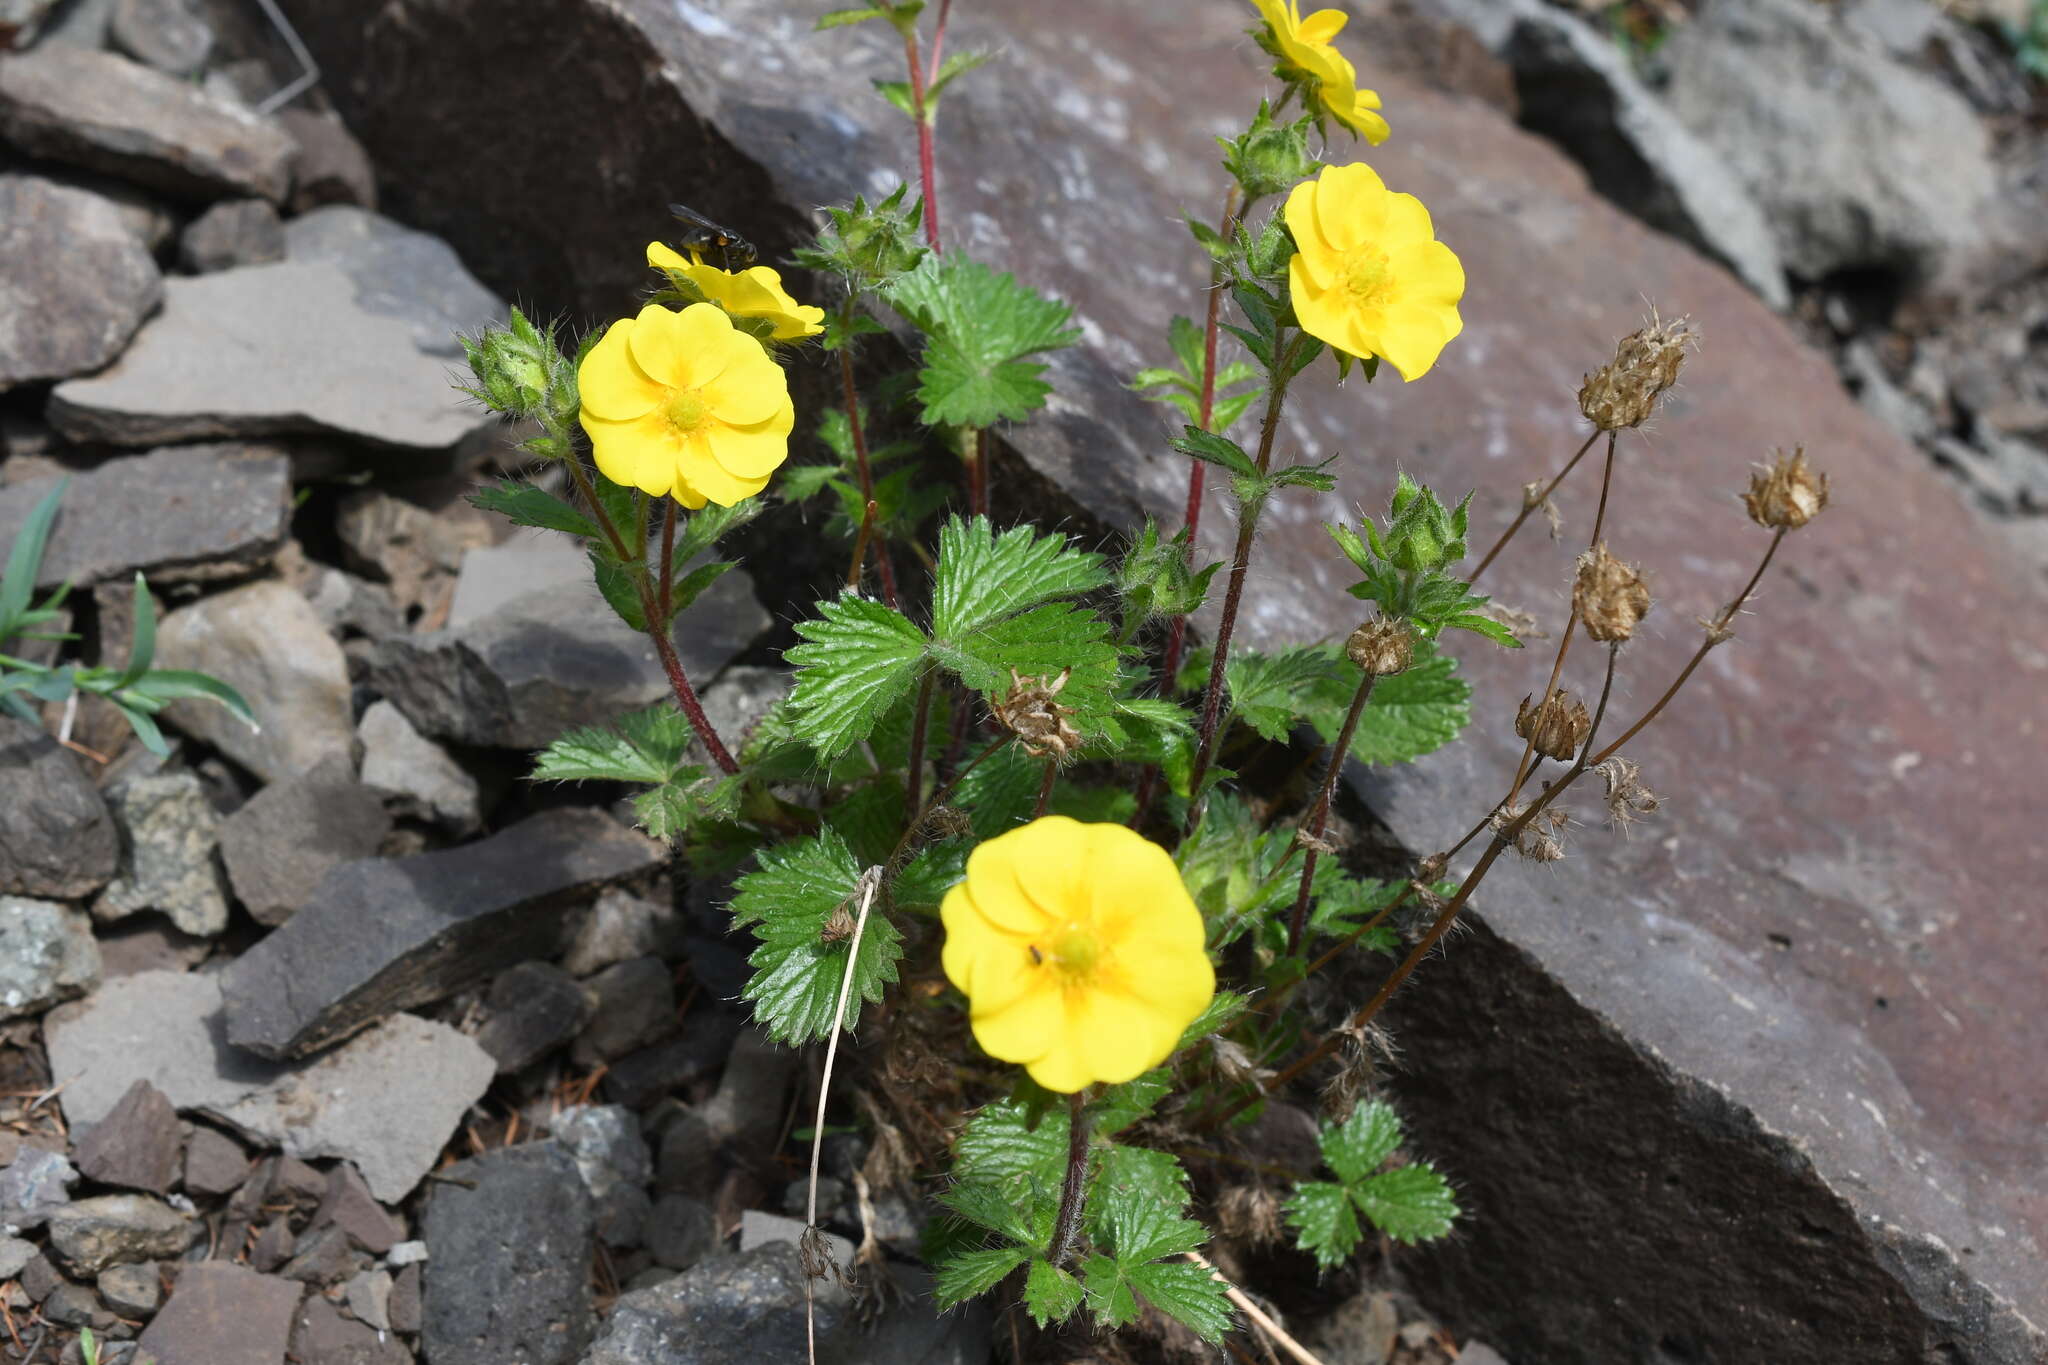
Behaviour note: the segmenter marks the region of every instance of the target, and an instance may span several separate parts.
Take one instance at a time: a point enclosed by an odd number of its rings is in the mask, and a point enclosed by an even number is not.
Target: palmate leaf
[[[1125,1274],[1132,1287],[1162,1313],[1182,1323],[1211,1345],[1218,1344],[1234,1325],[1234,1313],[1225,1291],[1225,1286],[1211,1270],[1183,1260],[1167,1260],[1126,1267]]]
[[[957,642],[933,641],[932,656],[969,687],[993,698],[1007,693],[1012,685],[1011,670],[1024,677],[1054,677],[1064,671],[1070,675],[1057,700],[1075,712],[1072,722],[1086,740],[1120,744],[1126,737],[1115,712],[1119,656],[1106,623],[1092,612],[1066,603],[1050,603],[992,625]]]
[[[1380,679],[1357,727],[1351,756],[1371,765],[1407,762],[1431,752],[1454,740],[1469,721],[1471,686],[1455,674],[1456,661],[1447,655],[1417,651],[1416,663],[1402,673]],[[1340,707],[1326,704],[1308,718],[1327,743],[1335,740],[1350,698],[1347,691]]]
[[[1427,1164],[1413,1164],[1382,1172],[1354,1187],[1352,1196],[1360,1209],[1377,1228],[1397,1241],[1410,1244],[1448,1235],[1459,1209],[1447,1180]]]
[[[663,784],[696,776],[702,771],[685,764],[694,733],[687,718],[673,706],[666,702],[620,717],[613,727],[584,727],[569,731],[542,750],[529,777],[536,781],[604,780],[651,784]]]
[[[841,906],[856,914],[860,866],[843,840],[828,827],[816,836],[762,851],[757,869],[738,879],[732,908],[735,926],[750,926],[762,943],[747,960],[757,970],[741,993],[755,1004],[757,1018],[773,1039],[794,1045],[826,1037],[832,1030],[852,939],[826,940],[826,923]],[[871,909],[859,946],[844,1023],[850,1029],[857,1020],[860,1001],[879,1002],[886,986],[895,982],[902,951],[900,933],[879,910]]]
[[[1111,1249],[1120,1261],[1133,1262],[1174,1255],[1197,1248],[1208,1239],[1202,1224],[1181,1216],[1189,1198],[1186,1172],[1172,1155],[1152,1149],[1121,1145],[1108,1147],[1100,1155],[1086,1202],[1088,1230],[1097,1242]]]
[[[1400,1121],[1392,1107],[1383,1101],[1370,1100],[1357,1103],[1350,1117],[1340,1124],[1325,1125],[1319,1135],[1319,1145],[1325,1162],[1345,1184],[1356,1184],[1375,1172],[1399,1145],[1402,1132]]]
[[[928,337],[918,394],[926,424],[983,428],[1002,420],[1021,420],[1042,404],[1051,387],[1038,377],[1045,365],[1026,361],[1026,357],[1073,344],[1081,333],[1069,324],[1072,308],[1021,285],[1010,273],[999,274],[957,250],[931,255],[891,285],[887,300]]]
[[[996,1180],[1027,1178],[1049,1182],[1056,1191],[1064,1173],[1069,1122],[1063,1109],[1048,1110],[1033,1126],[1024,1103],[1013,1099],[985,1105],[970,1121],[957,1143],[957,1172],[962,1179],[981,1178]]]
[[[1232,711],[1263,738],[1276,743],[1286,743],[1296,723],[1328,708],[1333,684],[1340,689],[1347,680],[1340,670],[1351,667],[1338,651],[1326,644],[1291,647],[1271,655],[1243,649],[1233,651],[1225,666],[1225,679]],[[1349,704],[1350,694],[1346,691],[1335,715],[1339,728]],[[1351,668],[1350,686],[1356,687],[1356,670]]]
[[[829,761],[868,737],[879,720],[911,687],[926,651],[926,635],[899,612],[850,591],[834,601],[820,604],[818,618],[798,623],[795,629],[805,642],[787,651],[784,658],[799,667],[789,704],[792,734]]]

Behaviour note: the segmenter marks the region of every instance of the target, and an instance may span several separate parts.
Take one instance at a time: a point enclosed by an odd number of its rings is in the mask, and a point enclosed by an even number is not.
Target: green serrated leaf
[[[1030,1207],[1016,1197],[1013,1187],[1008,1183],[978,1178],[959,1180],[944,1190],[939,1197],[941,1203],[967,1222],[986,1231],[996,1233],[1014,1242],[1030,1243],[1035,1241]]]
[[[605,780],[662,785],[683,778],[694,733],[687,718],[673,706],[664,702],[619,718],[613,727],[583,727],[564,734],[538,754],[531,779],[537,781]]]
[[[969,519],[950,518],[939,533],[939,568],[933,596],[933,636],[954,641],[1039,604],[1095,590],[1107,584],[1104,556],[1074,549],[1062,534],[1040,534],[1027,524],[996,534],[986,516]]]
[[[1082,1284],[1071,1274],[1040,1257],[1033,1261],[1027,1277],[1025,1292],[1025,1307],[1039,1328],[1066,1321],[1080,1305],[1083,1299]]]
[[[1226,437],[1190,425],[1183,430],[1183,434],[1168,443],[1175,449],[1203,461],[1216,464],[1243,478],[1254,479],[1261,477],[1252,458],[1241,446]]]
[[[928,122],[935,118],[936,107],[947,86],[958,76],[991,60],[995,55],[994,50],[970,50],[948,54],[928,84],[925,93],[926,118]]]
[[[1297,1246],[1315,1257],[1319,1265],[1326,1270],[1344,1264],[1362,1239],[1363,1232],[1349,1194],[1344,1186],[1327,1182],[1302,1182],[1286,1204],[1286,1222],[1296,1231]]]
[[[1141,1308],[1122,1262],[1103,1255],[1092,1255],[1082,1263],[1081,1275],[1087,1306],[1100,1325],[1112,1328],[1127,1326],[1137,1319]]]
[[[1350,1117],[1341,1124],[1325,1124],[1319,1134],[1319,1144],[1325,1163],[1347,1184],[1356,1184],[1378,1169],[1400,1144],[1402,1130],[1400,1121],[1392,1107],[1383,1101],[1367,1100],[1356,1104]]]
[[[1025,361],[1025,357],[1071,345],[1081,333],[1070,325],[1071,306],[1043,296],[957,251],[932,254],[890,286],[887,300],[928,337],[918,395],[926,424],[984,428],[1003,420],[1022,420],[1042,404],[1051,387],[1038,377],[1045,365]]]
[[[1244,649],[1234,650],[1225,665],[1225,680],[1233,713],[1263,738],[1276,743],[1287,742],[1295,723],[1325,710],[1334,679],[1341,684],[1342,656],[1329,645],[1308,645],[1288,648],[1272,655]],[[1346,693],[1335,718],[1340,727],[1351,697]]]
[[[1172,1087],[1171,1068],[1158,1067],[1128,1082],[1107,1087],[1090,1108],[1092,1131],[1100,1137],[1110,1137],[1146,1117]],[[1117,1147],[1116,1151],[1135,1150]]]
[[[827,922],[843,907],[849,915],[856,914],[860,867],[844,840],[828,827],[816,836],[762,851],[757,869],[737,880],[731,909],[735,927],[751,927],[762,945],[747,959],[756,970],[741,994],[755,1004],[756,1018],[774,1040],[796,1045],[830,1035],[848,962],[851,938],[827,938]],[[897,981],[897,963],[902,954],[900,933],[878,907],[870,911],[855,963],[844,1025],[850,1029],[857,1023],[860,1002],[879,1003],[886,986]]]
[[[1202,1244],[1207,1235],[1200,1225],[1181,1216],[1189,1198],[1187,1174],[1173,1155],[1145,1147],[1114,1145],[1100,1150],[1086,1201],[1087,1224],[1095,1240],[1111,1248],[1118,1259],[1127,1262],[1177,1254]]]
[[[939,1264],[935,1269],[933,1290],[937,1308],[942,1312],[991,1290],[1031,1255],[1030,1248],[1013,1245],[966,1252]]]
[[[1033,1125],[1024,1105],[1014,1099],[985,1105],[966,1126],[957,1144],[957,1173],[964,1179],[1008,1180],[1023,1177],[1049,1181],[1056,1190],[1065,1170],[1068,1125],[1064,1110],[1050,1110]]]
[[[516,525],[551,529],[593,541],[599,538],[600,532],[595,522],[582,511],[566,501],[534,485],[507,480],[494,487],[480,488],[469,495],[467,500],[478,508],[499,513]]]
[[[588,554],[596,584],[603,598],[621,620],[637,633],[644,633],[647,628],[646,616],[633,572],[607,549],[593,546]]]
[[[880,7],[867,6],[846,8],[827,12],[816,20],[813,31],[822,31],[856,24],[873,19],[888,17],[888,11]]]
[[[1203,1011],[1184,1031],[1176,1050],[1191,1046],[1226,1027],[1245,1011],[1250,1002],[1250,997],[1237,992],[1223,990],[1217,992]]]
[[[1362,1212],[1379,1230],[1399,1242],[1412,1243],[1443,1237],[1450,1232],[1459,1209],[1448,1182],[1429,1165],[1418,1163],[1382,1172],[1353,1187],[1353,1198]]]
[[[1380,679],[1358,725],[1352,748],[1353,756],[1369,765],[1407,762],[1435,750],[1455,739],[1469,720],[1470,685],[1455,675],[1455,662],[1449,655],[1433,654],[1424,659],[1419,649],[1416,663],[1402,673]],[[1334,723],[1327,723],[1328,708],[1310,718],[1325,742],[1333,742],[1341,725],[1341,709]]]
[[[818,606],[819,616],[795,627],[805,642],[785,652],[785,658],[799,669],[789,706],[792,735],[829,761],[868,737],[881,717],[910,689],[928,647],[924,633],[894,609],[851,592]]]
[[[1224,1285],[1211,1270],[1183,1260],[1173,1260],[1128,1267],[1125,1273],[1130,1283],[1144,1299],[1161,1312],[1179,1322],[1212,1345],[1220,1343],[1234,1325],[1234,1314]]]
[[[1006,694],[1012,685],[1011,670],[1024,677],[1055,677],[1065,671],[1069,676],[1058,700],[1073,711],[1072,722],[1085,740],[1121,743],[1125,735],[1115,716],[1119,653],[1110,638],[1108,624],[1092,612],[1067,603],[1047,604],[989,626],[958,641],[934,640],[930,655],[970,687],[990,697]]]

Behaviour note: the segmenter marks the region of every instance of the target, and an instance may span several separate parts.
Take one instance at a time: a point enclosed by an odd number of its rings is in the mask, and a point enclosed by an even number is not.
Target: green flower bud
[[[855,293],[878,292],[917,266],[928,252],[920,237],[924,207],[921,199],[906,210],[900,208],[908,186],[902,185],[871,208],[858,194],[850,207],[826,209],[832,225],[820,232],[815,245],[795,251],[796,263],[810,269],[835,272],[847,280]]]
[[[1270,116],[1270,106],[1263,102],[1248,129],[1235,139],[1218,139],[1225,152],[1224,165],[1241,187],[1247,203],[1287,192],[1292,186],[1313,174],[1320,163],[1309,150],[1308,135],[1315,121],[1311,115],[1289,123],[1274,123]]]

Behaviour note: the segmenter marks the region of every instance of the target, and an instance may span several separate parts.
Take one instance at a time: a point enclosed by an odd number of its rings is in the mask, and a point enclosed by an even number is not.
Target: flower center
[[[1357,306],[1370,306],[1378,303],[1390,284],[1390,264],[1386,252],[1370,246],[1362,246],[1349,253],[1343,267],[1342,286]]]
[[[706,423],[710,416],[709,407],[697,389],[677,389],[672,391],[663,413],[672,426],[679,432],[686,435],[695,431]]]
[[[1057,928],[1043,945],[1035,944],[1031,947],[1034,962],[1050,965],[1072,984],[1087,980],[1092,974],[1102,952],[1101,946],[1091,930],[1078,922],[1069,921]]]

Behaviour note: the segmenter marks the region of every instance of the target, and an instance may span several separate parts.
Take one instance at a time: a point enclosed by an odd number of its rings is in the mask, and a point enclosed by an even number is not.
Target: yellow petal
[[[1015,871],[1019,887],[1052,919],[1065,920],[1086,912],[1089,903],[1087,880],[1089,873],[1088,843],[1081,823],[1066,816],[1044,816],[1004,837],[1015,841],[1019,851]]]
[[[1187,892],[1171,856],[1160,846],[1122,825],[1086,825],[1091,837],[1085,889],[1096,930],[1106,938],[1120,940],[1140,932],[1163,941],[1200,948],[1206,935],[1201,916]]]
[[[731,358],[718,375],[702,386],[701,394],[716,418],[730,425],[746,426],[769,421],[791,406],[786,374],[765,353],[756,339],[734,332]],[[751,348],[751,356],[740,346]]]
[[[635,328],[634,320],[622,319],[613,323],[585,356],[577,371],[583,411],[607,420],[625,421],[644,416],[666,400],[668,389],[647,376],[632,359],[629,340]]]
[[[686,443],[679,465],[679,473],[695,493],[722,507],[729,507],[762,491],[766,484],[766,478],[741,477],[726,470],[714,455],[712,439],[699,433]]]
[[[710,434],[709,441],[713,456],[726,473],[740,479],[764,479],[786,460],[788,453],[788,427],[774,420],[748,427],[722,426]]]
[[[1434,365],[1444,347],[1461,327],[1447,325],[1439,309],[1402,305],[1388,307],[1386,323],[1380,339],[1380,352],[1401,374],[1405,382],[1418,378]]]
[[[1335,253],[1335,249],[1323,234],[1314,208],[1318,190],[1316,180],[1305,180],[1291,189],[1283,211],[1283,218],[1294,237],[1301,253],[1327,257]]]
[[[1302,41],[1314,44],[1329,44],[1347,24],[1348,17],[1344,12],[1333,9],[1324,9],[1310,14],[1300,22],[1297,32]]]
[[[1030,1077],[1042,1087],[1052,1092],[1068,1094],[1081,1090],[1097,1079],[1078,1050],[1062,1045],[1047,1054],[1029,1062],[1026,1068]]]
[[[665,417],[658,413],[650,413],[629,421],[610,421],[598,418],[587,410],[581,416],[581,422],[592,443],[593,456],[600,471],[615,484],[639,488],[657,497],[667,495],[675,484],[681,443]]]
[[[989,923],[1006,932],[1027,936],[1041,933],[1047,924],[1047,912],[1024,892],[1018,873],[1018,861],[1022,850],[1013,833],[979,844],[969,856],[966,882],[970,902]]]
[[[1168,1026],[1157,1013],[1135,998],[1105,989],[1074,993],[1066,1013],[1067,1048],[1080,1054],[1081,1062],[1094,1080],[1115,1084],[1128,1081],[1166,1059],[1181,1029]]]
[[[678,372],[689,386],[700,388],[714,384],[730,365],[761,354],[759,342],[733,329],[730,319],[723,310],[709,302],[688,305],[677,315],[673,333],[678,349]]]
[[[1364,162],[1326,168],[1319,176],[1312,208],[1323,239],[1340,252],[1362,244],[1377,241],[1383,230],[1388,196],[1381,178]]]
[[[666,270],[688,270],[690,262],[666,244],[656,241],[649,244],[646,250],[647,264],[652,268]]]
[[[1417,197],[1404,193],[1389,193],[1386,198],[1384,226],[1380,245],[1390,252],[1434,240],[1434,229],[1428,210]]]
[[[1466,278],[1460,259],[1441,242],[1424,241],[1390,252],[1389,265],[1398,285],[1403,302],[1416,304],[1431,303],[1454,309],[1466,289]]]
[[[978,1044],[993,1057],[1008,1062],[1030,1062],[1042,1057],[1057,1044],[1067,1031],[1065,995],[1048,974],[1035,979],[1028,988],[1003,1003],[1002,1007],[984,1012],[978,1000],[969,1018]]]
[[[680,314],[661,305],[649,304],[636,316],[630,337],[631,356],[640,370],[652,379],[671,388],[684,384],[689,349],[680,333]]]

